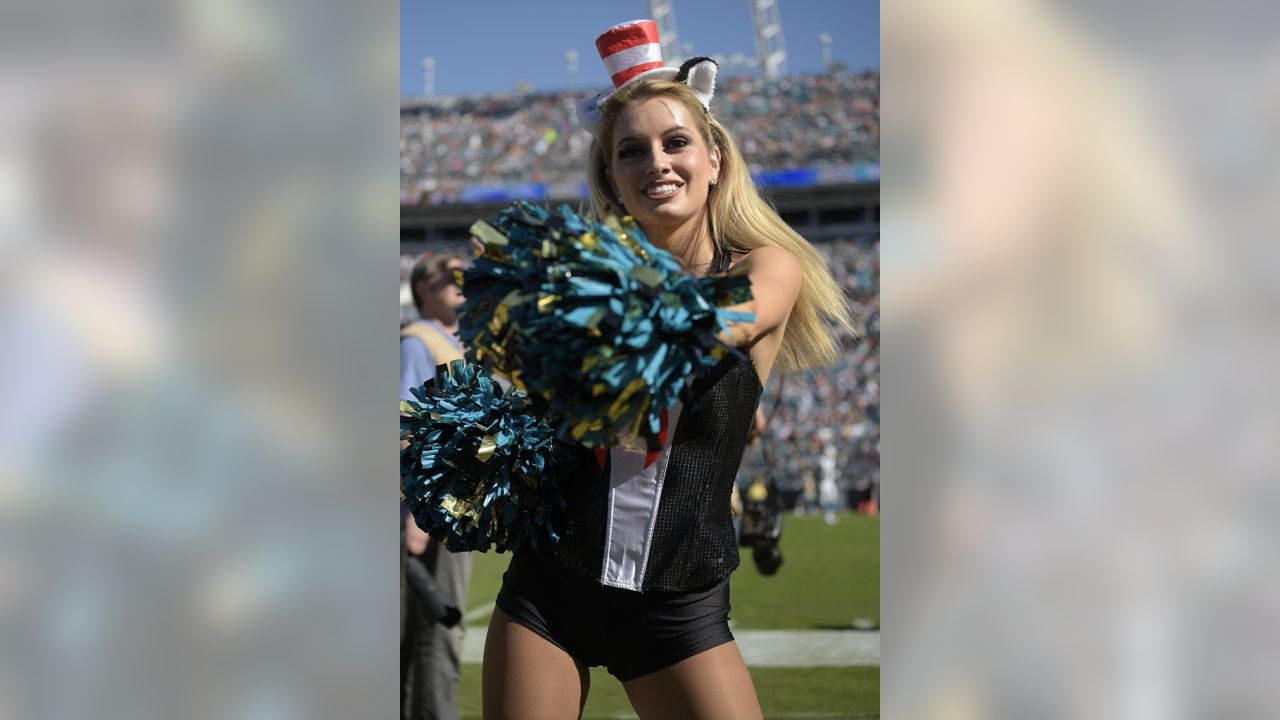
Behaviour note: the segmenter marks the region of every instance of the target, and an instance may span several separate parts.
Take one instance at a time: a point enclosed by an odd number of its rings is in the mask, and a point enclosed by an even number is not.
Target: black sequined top
[[[739,566],[739,552],[731,515],[731,491],[762,393],[760,378],[748,354],[730,355],[692,385],[687,404],[682,406],[663,457],[645,473],[621,460],[615,449],[602,470],[593,452],[576,449],[573,476],[566,481],[567,519],[559,544],[539,550],[520,550],[553,557],[574,572],[595,578],[603,584],[643,591],[690,591],[716,583]],[[727,259],[717,258],[711,270],[722,272],[728,267]]]

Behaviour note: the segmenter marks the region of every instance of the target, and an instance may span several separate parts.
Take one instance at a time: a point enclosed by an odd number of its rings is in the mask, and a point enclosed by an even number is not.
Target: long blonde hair
[[[718,120],[705,110],[687,84],[648,78],[615,91],[602,108],[600,123],[590,148],[588,182],[591,205],[598,217],[627,214],[612,193],[607,173],[615,122],[622,109],[631,103],[662,96],[673,97],[688,107],[691,117],[700,118],[699,127],[708,147],[719,147],[721,158],[718,183],[708,196],[709,220],[713,245],[717,253],[746,252],[769,244],[787,249],[798,261],[803,272],[800,292],[788,320],[777,361],[782,370],[801,370],[834,364],[840,357],[836,331],[843,330],[856,336],[846,296],[828,270],[824,260],[811,244],[789,227],[759,193],[735,142]]]

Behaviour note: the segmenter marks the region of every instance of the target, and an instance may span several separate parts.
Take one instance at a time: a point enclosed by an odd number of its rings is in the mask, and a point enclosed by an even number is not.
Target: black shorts
[[[729,601],[729,577],[709,587],[690,592],[639,592],[601,585],[597,580],[575,574],[554,560],[530,553],[519,553],[510,563],[495,605],[521,625],[525,626],[589,667],[605,666],[609,673],[624,682],[665,668],[734,639],[728,627]]]

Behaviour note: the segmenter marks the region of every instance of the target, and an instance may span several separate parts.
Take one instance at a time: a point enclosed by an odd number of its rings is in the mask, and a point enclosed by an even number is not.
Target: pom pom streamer
[[[478,367],[461,360],[437,367],[437,378],[413,390],[415,401],[401,402],[401,438],[409,443],[401,452],[402,496],[419,527],[453,551],[487,550],[496,545],[496,552],[513,551],[522,545],[559,541],[556,521],[563,506],[557,484],[562,458],[550,426],[532,413],[527,393],[514,388],[505,391]]]
[[[735,351],[715,337],[731,322],[752,321],[754,315],[723,309],[751,299],[749,280],[743,274],[700,277],[685,273],[671,254],[651,244],[629,218],[589,224],[564,205],[557,214],[520,201],[503,210],[493,226],[478,221],[470,230],[483,243],[483,252],[462,275],[465,302],[459,309],[459,335],[471,359],[503,375],[538,399],[562,438],[589,447],[627,443],[634,436],[651,450],[660,447],[660,415],[674,404],[691,379]]]

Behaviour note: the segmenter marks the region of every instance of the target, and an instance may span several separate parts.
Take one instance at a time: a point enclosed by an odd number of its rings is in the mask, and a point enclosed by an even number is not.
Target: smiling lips
[[[662,181],[650,184],[645,190],[645,195],[651,199],[662,199],[670,197],[674,195],[683,183],[675,181]]]

